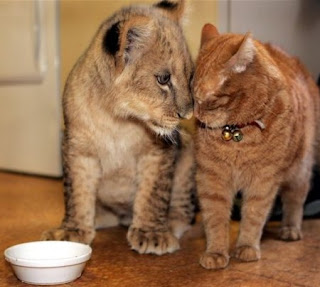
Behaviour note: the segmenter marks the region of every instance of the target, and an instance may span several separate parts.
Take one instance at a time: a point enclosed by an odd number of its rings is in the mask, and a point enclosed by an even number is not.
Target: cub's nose
[[[192,108],[185,111],[179,112],[178,113],[178,117],[181,119],[188,119],[188,120],[192,118],[193,114],[193,110]]]

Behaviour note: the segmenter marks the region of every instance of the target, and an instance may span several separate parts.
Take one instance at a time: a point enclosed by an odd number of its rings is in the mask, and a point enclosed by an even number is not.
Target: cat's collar
[[[259,128],[259,129],[264,131],[265,127],[264,123],[260,120],[255,120],[251,122],[244,124],[240,124],[226,125],[222,127],[219,127],[213,128],[198,120],[197,121],[198,127],[205,129],[215,130],[218,129],[222,129],[222,139],[226,141],[228,141],[232,140],[236,142],[240,142],[243,138],[243,133],[241,129],[247,126],[255,126]]]

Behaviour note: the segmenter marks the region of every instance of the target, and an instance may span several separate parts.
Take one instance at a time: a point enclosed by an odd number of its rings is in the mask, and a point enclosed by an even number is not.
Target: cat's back
[[[320,126],[320,98],[319,89],[310,73],[298,58],[291,56],[280,48],[270,44],[265,44],[264,46],[281,73],[281,78],[288,95],[287,99],[290,106],[290,109],[295,120],[300,123],[305,123],[301,128],[301,134],[303,134],[303,138],[312,145],[312,142],[320,142],[320,134],[319,130]],[[299,133],[298,128],[294,130]],[[310,128],[305,129],[306,125]]]
[[[289,54],[279,47],[275,45],[267,43],[268,44],[264,44],[265,49],[266,49],[273,60],[276,64],[278,69],[279,69],[286,80],[288,85],[291,86],[298,82],[304,86],[308,88],[309,92],[316,97],[318,94],[318,90],[314,81],[310,73],[298,58]]]
[[[320,126],[320,99],[319,90],[311,74],[298,58],[290,55],[279,47],[269,44],[264,44],[264,48],[265,48],[280,72],[281,74],[281,79],[285,88],[290,96],[289,97],[291,104],[291,109],[297,113],[310,116],[316,120],[318,126]]]

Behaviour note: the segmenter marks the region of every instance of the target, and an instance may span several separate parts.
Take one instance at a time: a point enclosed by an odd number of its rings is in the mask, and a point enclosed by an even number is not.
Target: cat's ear
[[[251,33],[247,33],[244,37],[236,53],[230,58],[226,64],[227,69],[231,69],[232,71],[236,73],[240,73],[246,70],[247,66],[253,61],[256,51],[253,39]]]
[[[115,62],[118,69],[122,70],[124,66],[133,62],[143,54],[150,44],[153,38],[153,32],[154,28],[152,20],[146,17],[135,17],[128,21],[122,22],[118,22],[111,26],[106,33],[104,38],[103,43],[104,50],[115,58]]]
[[[186,7],[186,0],[163,0],[154,5],[154,6],[160,9],[170,18],[177,22],[182,22]]]
[[[207,42],[212,39],[219,35],[219,33],[216,27],[213,25],[209,23],[208,23],[204,25],[202,29],[201,40],[201,47]]]

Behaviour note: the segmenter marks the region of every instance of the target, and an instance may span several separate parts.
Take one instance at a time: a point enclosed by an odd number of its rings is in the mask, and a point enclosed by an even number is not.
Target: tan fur
[[[95,227],[100,228],[121,224],[129,225],[128,240],[131,248],[141,253],[150,253],[161,254],[174,251],[179,248],[178,238],[188,227],[194,215],[191,197],[194,186],[194,170],[192,156],[192,141],[187,146],[177,131],[180,118],[191,118],[193,111],[190,82],[193,66],[179,22],[184,1],[179,1],[168,8],[163,1],[154,6],[134,6],[123,9],[102,24],[85,54],[80,58],[70,75],[66,85],[63,99],[65,122],[66,127],[63,148],[66,211],[64,221],[59,229],[48,231],[42,235],[44,239],[70,240],[91,243],[95,235]],[[172,74],[168,84],[158,83],[158,76],[166,72]],[[176,177],[184,179],[181,183]]]
[[[195,96],[195,116],[202,124],[197,128],[196,141],[197,180],[199,197],[207,239],[207,248],[200,261],[202,266],[209,269],[217,269],[226,267],[229,261],[229,221],[234,195],[240,190],[243,196],[242,217],[239,236],[233,256],[241,261],[253,261],[260,259],[260,240],[263,228],[276,195],[280,193],[283,203],[284,214],[280,236],[284,240],[297,240],[302,237],[301,228],[303,205],[310,186],[310,180],[315,159],[315,150],[319,137],[319,92],[310,75],[298,60],[289,56],[273,46],[256,41],[248,33],[246,36],[233,34],[219,35],[215,28],[206,26],[203,32],[202,45],[197,61],[194,84]],[[232,124],[242,125],[243,140],[239,142],[222,140],[222,126]],[[260,119],[265,128],[250,123]]]

